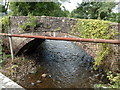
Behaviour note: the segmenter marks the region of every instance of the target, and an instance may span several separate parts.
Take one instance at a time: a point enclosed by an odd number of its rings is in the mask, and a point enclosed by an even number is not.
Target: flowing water
[[[51,40],[47,40],[40,44],[35,52],[32,56],[38,61],[40,66],[38,71],[37,73],[29,74],[24,77],[24,82],[21,81],[22,85],[27,88],[93,88],[94,86],[94,84],[99,83],[99,79],[94,76],[97,76],[93,71],[92,65],[93,61],[94,61],[92,57],[90,56],[83,50],[78,46],[72,42],[66,41],[59,41]],[[42,74],[46,74],[48,76],[46,77],[41,77]]]

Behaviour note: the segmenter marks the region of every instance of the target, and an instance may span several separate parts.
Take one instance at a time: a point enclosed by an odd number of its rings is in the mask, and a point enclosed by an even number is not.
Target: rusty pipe
[[[24,35],[14,34],[0,33],[0,36],[6,36],[13,37],[17,37],[30,38],[35,38],[44,39],[57,40],[61,40],[72,41],[83,42],[87,42],[100,43],[105,43],[116,44],[120,44],[120,40],[114,40],[100,39],[95,39],[81,38],[72,38],[58,37],[54,37],[50,36],[52,37],[48,36],[44,36],[30,35]]]

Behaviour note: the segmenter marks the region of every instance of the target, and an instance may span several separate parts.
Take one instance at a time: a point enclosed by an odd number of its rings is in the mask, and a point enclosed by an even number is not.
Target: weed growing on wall
[[[31,29],[34,30],[37,25],[37,18],[33,16],[28,16],[28,19],[25,21],[27,22],[25,22],[21,25],[19,25],[20,28],[25,31],[30,31]]]
[[[118,34],[120,33],[115,33],[117,32],[113,29],[110,29],[111,22],[107,21],[97,20],[88,19],[88,20],[83,19],[79,19],[77,25],[78,30],[80,34],[79,37],[84,38],[100,39],[114,39],[114,36]],[[99,68],[96,67],[98,66],[103,63],[101,62],[106,59],[107,55],[108,57],[111,51],[111,49],[110,44],[102,43],[98,44],[100,45],[99,53],[98,51],[96,58],[95,56],[94,68],[95,70]],[[114,75],[111,71],[107,73],[107,77],[110,81],[110,83],[108,84],[96,84],[95,87],[98,88],[102,87],[103,88],[120,88],[120,74],[118,73],[114,73],[117,75]]]
[[[0,32],[2,32],[7,33],[9,28],[10,21],[9,16],[5,16],[1,18],[0,21]]]
[[[110,29],[110,23],[112,22],[99,20],[85,19],[79,19],[77,23],[77,28],[80,34],[79,37],[84,38],[99,39],[112,39],[115,35],[115,31],[114,29],[110,30],[109,27]],[[95,59],[94,65],[94,69],[97,69],[97,65],[98,67],[102,62],[110,53],[110,51],[111,49],[109,44],[102,43],[98,44],[100,45],[100,50],[97,54],[97,55]]]

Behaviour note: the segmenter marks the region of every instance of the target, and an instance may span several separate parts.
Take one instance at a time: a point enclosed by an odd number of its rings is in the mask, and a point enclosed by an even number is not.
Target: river
[[[94,59],[90,56],[82,49],[74,43],[69,41],[62,41],[50,40],[46,40],[41,44],[40,44],[34,54],[30,55],[31,58],[34,59],[38,61],[40,66],[38,72],[31,74],[26,75],[24,78],[24,83],[22,80],[20,84],[26,88],[93,88],[96,83],[100,83],[100,82],[97,76],[99,74],[94,72],[92,67],[93,65]],[[45,77],[41,77],[44,73],[47,76]]]

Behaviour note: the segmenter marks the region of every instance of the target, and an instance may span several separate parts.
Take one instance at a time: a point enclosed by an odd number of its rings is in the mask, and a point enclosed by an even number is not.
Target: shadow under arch
[[[23,41],[22,45],[18,45],[17,47],[18,49],[16,51],[15,55],[19,55],[18,56],[22,54],[26,55],[24,54],[30,54],[34,53],[34,52],[41,43],[45,41],[45,39],[38,39],[36,38],[34,39],[23,40]],[[62,37],[75,38],[79,38],[78,35],[74,35],[69,33],[61,32],[35,32],[34,34],[33,32],[32,35],[49,36],[50,38],[50,36],[57,37]],[[96,53],[94,53],[92,48],[90,48],[89,44],[85,43],[84,45],[84,42],[79,42],[71,41],[74,42],[76,44],[88,53],[89,55],[94,57],[95,55],[94,54]],[[31,35],[32,34],[31,33],[24,33],[30,35]],[[26,41],[25,43],[23,42]],[[15,40],[17,40],[16,38]]]
[[[40,39],[36,38],[32,40],[23,46],[23,47],[14,55],[19,56],[23,54],[25,55],[26,54],[30,54],[34,53],[37,48],[41,43],[45,41],[45,39]]]

